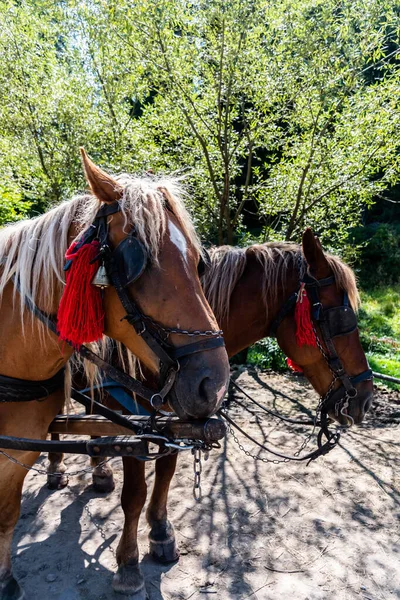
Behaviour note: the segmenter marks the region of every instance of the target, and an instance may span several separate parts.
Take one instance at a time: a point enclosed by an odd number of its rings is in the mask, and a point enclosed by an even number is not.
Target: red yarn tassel
[[[296,339],[298,346],[308,345],[316,347],[316,340],[312,325],[311,316],[311,308],[304,282],[302,283],[299,291],[295,309],[296,335]]]
[[[66,253],[66,260],[72,260],[72,264],[66,272],[66,285],[58,310],[57,323],[59,338],[70,343],[75,347],[79,347],[83,344],[99,340],[104,332],[104,313],[100,289],[91,284],[98,268],[98,261],[91,262],[99,254],[100,246],[99,241],[93,241],[82,246],[75,252],[76,242],[72,244]]]
[[[292,371],[296,372],[303,373],[303,369],[298,365],[291,360],[291,359],[287,357],[286,360],[286,362],[288,366]]]

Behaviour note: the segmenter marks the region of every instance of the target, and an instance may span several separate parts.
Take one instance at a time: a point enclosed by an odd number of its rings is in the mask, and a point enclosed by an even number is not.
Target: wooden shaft
[[[100,415],[58,415],[50,425],[49,433],[98,436],[132,435],[132,431],[120,425],[113,423]],[[216,418],[192,421],[181,421],[176,418],[170,417],[161,417],[157,419],[157,426],[162,434],[173,439],[192,439],[210,442],[218,441],[224,437],[226,432],[226,427],[224,422]],[[132,416],[126,416],[131,422],[140,426],[148,421],[148,417]]]

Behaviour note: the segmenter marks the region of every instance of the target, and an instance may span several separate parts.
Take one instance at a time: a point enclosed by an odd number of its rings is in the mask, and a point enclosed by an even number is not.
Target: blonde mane
[[[14,286],[14,306],[19,307],[22,325],[30,316],[25,309],[25,298],[29,297],[42,310],[50,313],[54,308],[54,298],[61,296],[65,280],[64,266],[66,250],[70,242],[68,236],[72,223],[76,229],[78,236],[91,225],[101,204],[94,195],[84,194],[62,203],[40,216],[9,225],[0,230],[0,303],[6,286],[15,275],[19,280],[19,299]],[[123,188],[123,194],[119,202],[127,231],[134,225],[139,239],[146,249],[153,263],[158,263],[160,242],[167,225],[166,207],[173,213],[191,244],[200,252],[201,247],[190,217],[184,203],[185,192],[178,181],[172,178],[136,177],[125,173],[114,177]],[[97,370],[92,366],[87,365],[87,372],[92,383],[98,376]],[[103,354],[108,352],[109,343],[105,338],[101,344]],[[134,368],[133,357],[129,356],[127,366],[131,372]]]
[[[299,265],[304,265],[303,254],[300,246],[295,244],[278,242],[253,245],[246,248],[240,248],[228,246],[215,247],[210,249],[211,265],[202,278],[203,288],[208,301],[219,323],[224,322],[228,317],[231,297],[235,287],[244,272],[249,254],[253,254],[262,267],[263,275],[261,283],[266,314],[268,318],[268,306],[276,300],[287,278],[288,271],[299,269]],[[335,276],[337,286],[348,293],[350,304],[355,310],[359,307],[360,300],[354,273],[351,268],[344,263],[336,256],[324,254]]]

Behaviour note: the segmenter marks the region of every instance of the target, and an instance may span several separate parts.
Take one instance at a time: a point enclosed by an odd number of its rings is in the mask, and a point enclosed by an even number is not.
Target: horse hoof
[[[65,488],[68,484],[68,476],[65,474],[48,474],[47,477],[47,487],[52,490],[59,490]]]
[[[142,574],[138,565],[123,565],[118,568],[117,574],[116,572],[113,579],[113,589],[116,593],[123,594],[129,597],[129,600],[147,600],[148,597],[146,592],[144,579]]]
[[[178,548],[174,537],[163,541],[154,541],[150,539],[150,547],[149,551],[153,559],[160,563],[165,564],[175,562],[180,558],[180,553]]]
[[[93,474],[92,476],[93,486],[94,490],[101,493],[111,493],[115,488],[115,484],[113,476],[101,476]]]
[[[26,598],[25,594],[13,576],[11,576],[5,580],[0,583],[0,600],[25,600]]]

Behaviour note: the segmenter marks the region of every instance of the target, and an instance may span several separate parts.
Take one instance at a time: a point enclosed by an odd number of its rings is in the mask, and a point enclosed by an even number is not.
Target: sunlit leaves
[[[262,0],[136,1],[120,0],[6,1],[0,5],[0,54],[0,129],[3,141],[0,157],[0,174],[9,182],[8,189],[22,189],[23,198],[41,209],[49,201],[58,200],[84,186],[77,148],[83,144],[97,162],[114,170],[152,170],[183,174],[190,189],[190,204],[202,235],[214,241],[244,241],[251,233],[270,238],[298,239],[305,225],[312,225],[328,242],[341,243],[350,225],[358,223],[363,210],[381,190],[399,180],[399,113],[400,104],[398,11],[392,0],[284,0],[269,2]]]

